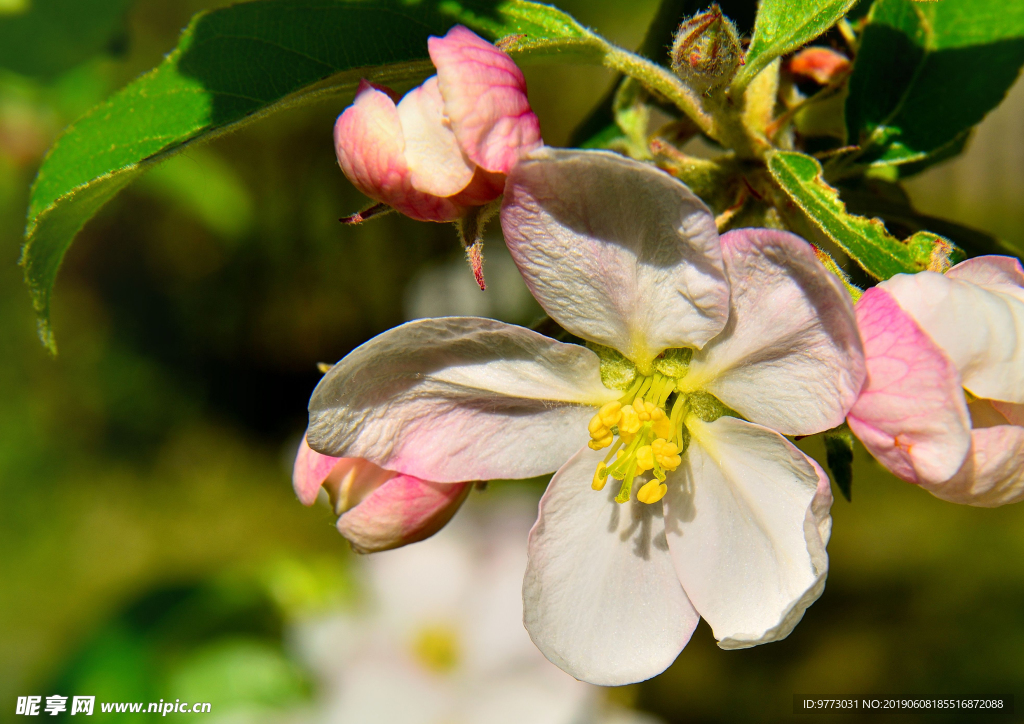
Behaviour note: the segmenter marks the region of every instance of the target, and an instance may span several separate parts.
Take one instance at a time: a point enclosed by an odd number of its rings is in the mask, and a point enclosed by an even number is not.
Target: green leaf
[[[175,48],[158,67],[133,82],[69,127],[46,156],[33,187],[21,262],[40,322],[40,336],[51,351],[55,345],[49,319],[51,293],[63,255],[81,227],[109,200],[144,171],[188,146],[226,133],[274,112],[333,96],[339,97],[339,107],[351,96],[361,77],[386,84],[413,84],[431,73],[426,41],[429,35],[441,35],[458,22],[488,36],[521,35],[512,52],[519,59],[562,54],[601,59],[605,43],[556,8],[519,0],[434,0],[408,4],[392,0],[266,0],[240,4],[194,16]]]
[[[756,18],[753,37],[746,56],[745,65],[733,83],[734,93],[739,94],[757,74],[763,70],[776,58],[797,49],[824,33],[843,17],[857,0],[763,0]]]
[[[883,222],[876,218],[870,219],[848,213],[836,190],[823,180],[821,167],[816,159],[797,152],[774,152],[768,156],[768,167],[774,180],[813,225],[851,257],[870,275],[883,280],[899,273],[913,273],[927,269],[943,269],[963,258],[962,252],[950,242],[935,234],[924,231],[917,232],[903,242],[889,234]]]
[[[132,0],[32,0],[23,11],[12,13],[0,12],[0,66],[24,75],[49,79],[98,54],[119,51],[126,42],[125,15]]]
[[[971,257],[988,254],[1013,255],[1024,260],[1024,249],[989,233],[941,218],[923,214],[914,209],[909,197],[899,184],[884,183],[876,179],[862,179],[857,185],[840,187],[840,193],[848,211],[859,215],[876,216],[882,219],[887,229],[902,236],[908,236],[918,231],[927,230],[940,234],[960,247]]]
[[[845,422],[841,426],[825,432],[823,437],[826,451],[826,461],[835,482],[839,488],[846,500],[852,502],[852,470],[854,439],[852,432]]]
[[[912,165],[903,173],[915,172],[958,153],[963,147],[967,132],[1002,101],[1024,62],[1024,4],[1002,0],[944,0],[934,3],[920,3],[909,0],[877,0],[869,14],[850,84],[845,116],[851,140],[864,148],[859,161],[882,165]]]

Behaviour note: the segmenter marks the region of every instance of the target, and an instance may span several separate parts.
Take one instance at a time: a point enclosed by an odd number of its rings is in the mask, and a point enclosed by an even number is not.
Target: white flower
[[[550,660],[580,680],[609,685],[644,680],[664,670],[686,644],[701,614],[709,623],[723,648],[745,647],[785,637],[824,588],[831,497],[826,474],[782,436],[812,434],[841,423],[864,382],[864,361],[850,300],[838,282],[818,263],[809,244],[789,233],[763,229],[736,230],[719,239],[711,213],[685,186],[656,169],[607,152],[540,150],[523,159],[509,175],[502,214],[506,242],[534,296],[556,322],[591,346],[564,344],[523,328],[475,317],[419,320],[388,331],[353,351],[324,377],[310,401],[309,445],[324,454],[365,458],[390,470],[441,482],[531,477],[555,471],[529,542],[530,563],[524,585],[525,623],[535,643]]]
[[[468,510],[440,534],[423,543],[359,559],[368,594],[361,610],[304,621],[294,630],[300,654],[318,674],[327,697],[321,715],[310,719],[334,724],[598,724],[615,714],[621,724],[647,722],[648,718],[604,707],[600,690],[572,679],[545,660],[532,644],[521,623],[522,611],[518,593],[526,563],[525,544],[534,506],[530,497],[500,496],[493,506],[470,504]]]

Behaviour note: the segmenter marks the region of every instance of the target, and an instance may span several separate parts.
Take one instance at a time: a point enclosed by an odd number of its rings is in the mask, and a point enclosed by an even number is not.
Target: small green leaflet
[[[944,0],[927,4],[905,0],[877,0],[869,14],[850,84],[846,108],[846,119],[851,143],[858,143],[863,149],[860,161],[878,165],[900,165],[902,175],[921,170],[962,150],[968,131],[1002,100],[1024,64],[1024,3],[1001,0]]]
[[[235,5],[194,16],[176,47],[159,66],[122,89],[69,127],[54,145],[43,162],[32,191],[21,261],[39,320],[40,337],[51,350],[56,349],[49,319],[51,291],[63,256],[80,228],[109,200],[144,171],[191,144],[216,137],[275,112],[328,97],[339,97],[339,109],[352,95],[361,77],[383,84],[412,85],[432,73],[426,42],[429,35],[440,35],[459,22],[491,38],[518,35],[512,54],[518,59],[538,57],[580,57],[601,62],[605,43],[556,8],[520,0],[426,0],[416,3],[399,3],[388,0],[265,0]]]
[[[733,83],[733,93],[739,95],[755,76],[763,70],[776,58],[797,49],[824,33],[843,17],[857,0],[763,0],[756,19],[753,37],[747,53],[744,66]]]
[[[869,274],[880,280],[887,279],[898,273],[914,273],[927,269],[942,270],[964,257],[962,251],[946,239],[930,232],[919,231],[903,242],[889,234],[881,220],[862,217],[848,213],[836,190],[823,180],[821,166],[815,158],[796,152],[774,152],[768,156],[768,167],[775,182],[817,228],[841,248]]]
[[[826,451],[826,461],[836,483],[846,500],[852,502],[852,484],[853,474],[852,469],[854,445],[854,438],[852,432],[847,424],[843,422],[841,426],[825,432],[823,438]]]

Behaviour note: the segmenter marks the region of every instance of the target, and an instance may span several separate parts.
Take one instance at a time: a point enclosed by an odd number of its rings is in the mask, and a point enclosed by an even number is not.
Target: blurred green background
[[[288,621],[311,609],[341,604],[354,595],[346,571],[352,557],[325,507],[303,508],[290,490],[290,468],[320,361],[334,361],[364,340],[412,316],[470,312],[528,324],[538,313],[496,236],[486,249],[489,292],[475,291],[451,226],[420,224],[394,215],[355,229],[336,221],[365,203],[337,169],[330,137],[339,102],[283,113],[171,160],[120,195],[86,226],[68,255],[58,283],[53,317],[62,353],[54,360],[43,350],[17,263],[29,187],[44,152],[63,127],[119,86],[158,63],[194,12],[219,3],[184,0],[109,0],[106,13],[76,14],[76,0],[0,0],[0,23],[21,23],[0,47],[0,646],[0,721],[12,720],[17,695],[87,692],[109,700],[211,700],[218,715],[245,722],[316,695],[308,675],[291,658],[282,636]],[[651,681],[615,691],[614,697],[674,722],[773,721],[791,717],[793,697],[940,697],[1014,695],[1024,707],[1024,506],[985,510],[949,505],[892,478],[860,451],[852,503],[836,500],[827,590],[788,640],[750,650],[721,652],[704,624],[670,670]],[[984,228],[1021,243],[1024,238],[1024,86],[1018,83],[1007,102],[983,123],[967,154],[910,182],[919,210]],[[607,88],[611,75],[587,66],[527,67],[530,96],[548,143],[559,146]],[[636,47],[654,10],[654,1],[573,0],[560,5],[623,46]],[[819,442],[808,440],[806,450],[822,458]]]

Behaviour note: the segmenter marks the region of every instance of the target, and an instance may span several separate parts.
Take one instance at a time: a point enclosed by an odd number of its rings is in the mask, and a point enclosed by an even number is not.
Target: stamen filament
[[[636,396],[641,386],[643,385],[645,378],[638,376],[632,385],[627,391],[619,400],[623,406],[625,406],[632,403]]]
[[[631,470],[626,476],[615,499],[616,503],[624,503],[630,501],[632,484],[635,476],[635,465],[633,465]]]
[[[606,466],[612,458],[619,449],[623,444],[623,442],[620,437],[613,445],[606,456],[603,461]]]

